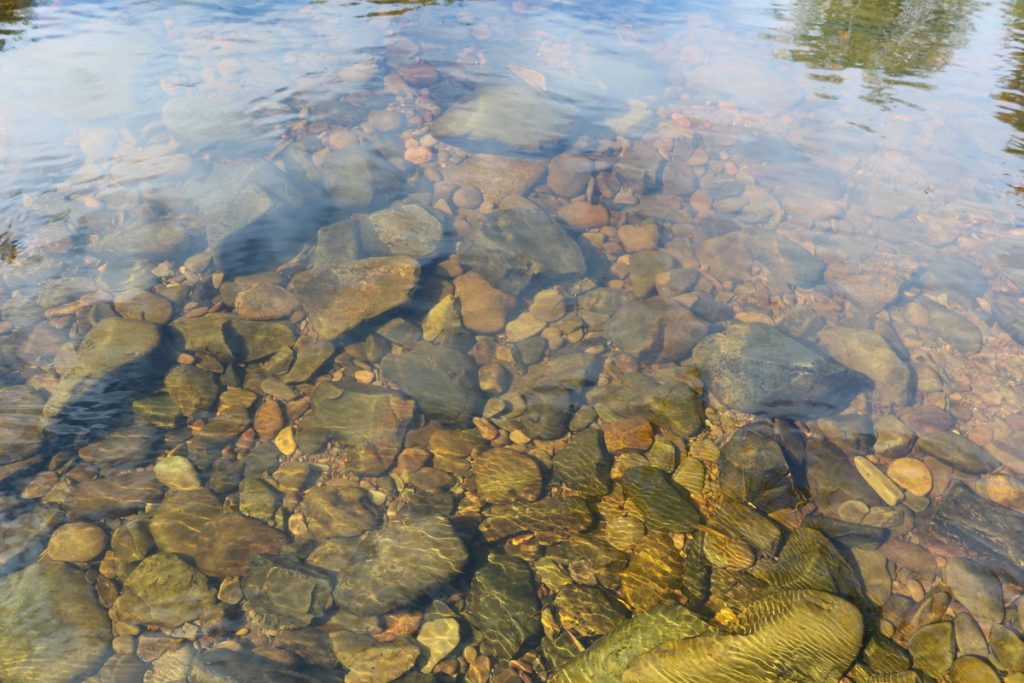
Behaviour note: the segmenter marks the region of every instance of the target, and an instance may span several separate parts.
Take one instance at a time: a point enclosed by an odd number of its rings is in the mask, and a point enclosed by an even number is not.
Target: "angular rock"
[[[380,151],[366,146],[353,145],[341,150],[330,153],[324,161],[322,168],[323,185],[333,198],[338,209],[356,211],[382,204],[400,192],[404,184],[404,178],[400,171],[388,161]]]
[[[748,501],[759,507],[773,509],[775,501],[792,497],[792,484],[789,467],[782,450],[769,431],[762,425],[755,425],[738,430],[723,447],[719,461],[719,480],[722,491],[737,501]]]
[[[610,476],[611,460],[604,452],[601,443],[600,433],[593,429],[588,429],[574,435],[566,446],[553,455],[553,467],[555,479],[585,497],[601,497],[609,492],[611,485]]]
[[[418,259],[427,259],[435,253],[443,235],[443,226],[435,216],[425,209],[415,204],[408,204],[372,213],[360,222],[360,234],[363,247],[371,256],[406,256]]]
[[[300,628],[323,616],[332,603],[331,593],[332,589],[331,581],[324,576],[294,561],[278,558],[257,557],[251,563],[249,572],[242,579],[242,589],[249,604],[270,628]]]
[[[482,217],[463,241],[460,253],[460,261],[464,266],[476,271],[495,287],[512,295],[518,294],[534,277],[555,278],[582,274],[586,271],[583,254],[574,240],[546,213],[539,209],[508,209],[491,212]]]
[[[728,407],[745,412],[770,417],[812,418],[836,413],[846,406],[853,397],[868,386],[862,376],[842,366],[808,346],[768,325],[740,323],[730,326],[727,331],[707,338],[694,348],[694,357],[704,373],[713,394]]]
[[[464,544],[447,520],[441,517],[427,517],[393,524],[361,539],[350,555],[347,566],[339,571],[334,597],[340,608],[363,615],[374,615],[385,613],[415,600],[456,577],[462,569],[468,557]]]
[[[414,412],[414,403],[382,388],[349,384],[341,386],[323,382],[313,393],[310,412],[298,423],[297,442],[304,453],[313,453],[319,450],[329,438],[356,449],[370,449],[385,458],[393,458],[402,447],[406,427]]]
[[[128,400],[147,386],[162,370],[158,357],[162,340],[161,329],[149,322],[116,318],[106,318],[95,325],[84,337],[78,349],[74,364],[64,373],[42,410],[42,427],[60,438],[75,435],[81,431],[116,423]]]
[[[830,327],[819,332],[818,343],[830,356],[843,365],[870,378],[874,383],[875,393],[883,402],[906,406],[912,397],[913,386],[911,369],[900,359],[882,336],[872,330],[859,328],[837,327]]]
[[[393,354],[382,360],[381,367],[383,376],[416,402],[421,411],[428,417],[452,424],[466,424],[474,413],[481,400],[475,376],[475,365],[468,356],[452,348],[423,343],[401,354]]]
[[[405,255],[364,259],[350,262],[338,267],[300,273],[291,280],[290,289],[297,297],[307,313],[309,324],[316,335],[324,339],[333,339],[351,330],[366,321],[407,302],[419,278],[419,263]]]
[[[308,490],[303,498],[302,509],[310,534],[317,538],[352,537],[357,536],[377,526],[378,514],[369,503],[365,491],[355,486],[325,486]]]
[[[432,123],[431,132],[435,137],[465,139],[475,142],[496,142],[518,151],[538,151],[562,140],[567,133],[571,121],[568,109],[553,99],[531,88],[520,85],[486,87],[449,108]]]
[[[661,362],[678,360],[688,355],[697,344],[708,335],[709,327],[706,323],[677,302],[659,297],[639,301],[629,302],[620,307],[605,326],[605,333],[611,342],[623,351],[637,357]]]
[[[939,534],[954,539],[978,554],[980,560],[994,571],[1010,578],[1017,583],[1024,583],[1024,549],[1018,541],[1024,533],[1024,514],[984,499],[965,485],[956,483],[938,505],[933,521],[933,527]]]
[[[209,586],[205,576],[177,556],[169,553],[158,553],[143,560],[132,572],[125,581],[124,589],[113,607],[117,620],[139,625],[154,625],[166,628],[172,628],[199,617],[214,605],[215,591]]]
[[[4,680],[13,683],[64,683],[81,678],[95,671],[110,654],[111,628],[106,612],[97,602],[95,593],[82,572],[60,563],[40,562],[0,579],[0,670]]]
[[[212,374],[193,365],[176,365],[168,373],[165,379],[165,390],[182,414],[187,417],[191,417],[199,413],[212,410],[219,394],[219,388],[215,379]]]

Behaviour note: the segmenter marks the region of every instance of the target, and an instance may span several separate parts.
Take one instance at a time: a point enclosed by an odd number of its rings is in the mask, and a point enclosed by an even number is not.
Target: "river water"
[[[557,1],[188,3],[6,0],[0,10],[0,682],[485,681],[628,682],[1024,681],[1024,228],[1024,6],[1020,2],[835,0],[591,3]]]

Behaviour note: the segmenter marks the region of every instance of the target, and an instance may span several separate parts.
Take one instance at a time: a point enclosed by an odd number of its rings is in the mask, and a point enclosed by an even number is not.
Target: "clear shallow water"
[[[883,672],[977,681],[1021,676],[1021,519],[1024,236],[1020,229],[1022,9],[1013,3],[315,3],[203,4],[8,3],[0,6],[0,288],[0,431],[0,566],[6,603],[0,621],[0,680],[371,680],[651,680],[672,671],[681,680],[870,680]],[[758,615],[776,609],[808,627],[793,643]],[[663,604],[685,604],[659,628],[648,622]],[[615,638],[636,650],[616,661],[601,658]]]

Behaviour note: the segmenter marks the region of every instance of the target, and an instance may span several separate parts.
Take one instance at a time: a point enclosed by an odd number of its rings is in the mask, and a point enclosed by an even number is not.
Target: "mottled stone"
[[[495,287],[510,294],[517,294],[530,283],[534,277],[555,278],[582,274],[586,270],[583,254],[573,239],[541,209],[507,209],[488,213],[479,220],[464,240],[460,252],[460,263],[480,274]]]
[[[530,566],[521,560],[502,554],[492,553],[485,565],[476,572],[470,587],[469,597],[471,606],[469,614],[475,629],[481,636],[481,652],[503,659],[513,659],[525,641],[541,633],[540,608]]]
[[[460,185],[471,185],[479,189],[485,201],[497,206],[506,198],[522,198],[540,181],[545,169],[544,162],[540,160],[517,157],[488,154],[474,154],[469,156],[461,163],[447,165],[441,169],[445,181]],[[455,198],[458,199],[458,191]]]
[[[105,610],[97,603],[95,593],[82,572],[60,563],[40,562],[0,579],[0,670],[4,680],[13,683],[65,683],[84,677],[97,669],[110,653],[111,631]]]
[[[699,511],[685,490],[673,482],[664,471],[651,467],[630,467],[623,475],[621,483],[628,501],[635,505],[642,513],[648,528],[658,531],[687,533],[693,530],[694,525],[701,522]]]
[[[694,356],[704,373],[713,395],[728,407],[749,413],[771,417],[820,417],[838,412],[866,385],[862,377],[838,364],[797,340],[765,324],[735,324],[722,333],[707,338],[694,348]]]
[[[574,435],[563,449],[556,451],[553,460],[553,467],[555,479],[585,497],[600,497],[608,493],[611,485],[610,478],[611,460],[605,453],[601,444],[600,433],[593,429],[588,429]]]
[[[357,536],[375,527],[378,521],[378,514],[370,504],[365,491],[355,486],[328,486],[313,488],[306,492],[301,508],[304,514],[310,534],[317,538],[348,537]]]
[[[314,333],[322,339],[333,339],[366,321],[407,302],[419,278],[419,263],[405,255],[362,259],[336,267],[304,272],[293,277],[289,288],[298,298],[306,312],[308,321]]]
[[[594,388],[586,395],[602,420],[609,421],[627,418],[642,418],[670,433],[682,436],[693,436],[703,427],[704,407],[698,394],[684,382],[670,381],[662,383],[647,374],[633,373],[604,387]]]
[[[536,151],[561,141],[567,133],[571,119],[565,105],[534,89],[517,84],[484,88],[448,108],[431,126],[431,133],[438,138],[464,138],[474,142],[496,142],[518,151]]]
[[[251,561],[260,554],[274,555],[280,552],[287,540],[282,533],[258,521],[233,512],[225,512],[209,521],[200,529],[199,542],[202,552],[198,552],[195,558],[196,564],[204,574],[214,577],[242,576],[248,571]]]
[[[443,227],[440,221],[425,209],[413,203],[372,213],[360,222],[360,234],[363,247],[371,256],[406,256],[418,259],[424,259],[433,255],[436,251],[443,235]]]
[[[381,152],[367,145],[353,145],[341,150],[332,152],[326,158],[322,166],[323,184],[332,197],[338,209],[357,211],[386,202],[401,190],[404,184],[404,178],[397,168],[389,162]]]
[[[497,448],[484,452],[473,461],[473,471],[477,484],[477,490],[482,500],[488,503],[509,503],[519,501],[531,502],[539,499],[542,489],[542,474],[537,462],[529,456],[508,448]]]
[[[891,403],[897,405],[907,405],[912,396],[913,387],[911,370],[896,354],[890,345],[875,331],[861,328],[829,327],[818,333],[818,344],[837,361],[843,365],[870,378],[874,383],[875,394],[885,403]]]
[[[772,435],[763,425],[755,425],[738,430],[723,447],[719,461],[719,482],[723,491],[735,500],[752,502],[756,505],[767,506],[776,499],[787,495],[792,489],[789,466],[781,448]]]
[[[164,498],[153,514],[149,524],[149,533],[159,549],[164,552],[194,556],[198,554],[201,542],[200,531],[209,522],[221,513],[222,505],[210,491],[203,488],[190,491],[171,491]]]
[[[374,615],[390,611],[416,599],[452,579],[459,574],[468,556],[462,541],[446,519],[439,517],[426,517],[392,524],[361,539],[348,558],[348,565],[339,571],[334,597],[340,608],[364,615]]]
[[[249,604],[269,627],[276,628],[297,628],[309,625],[314,620],[323,616],[332,603],[331,593],[332,585],[328,578],[294,561],[281,558],[256,557],[251,563],[249,572],[242,579],[242,589]]]
[[[709,331],[708,325],[676,301],[659,297],[654,297],[646,300],[629,302],[620,307],[605,326],[605,333],[616,346],[627,353],[642,358],[663,361],[678,360],[688,355],[698,343],[706,337]]]
[[[176,365],[168,373],[164,381],[164,388],[183,416],[190,417],[203,412],[212,410],[215,404],[219,393],[219,389],[214,375],[193,365]]]
[[[753,234],[745,231],[735,231],[704,241],[697,250],[697,257],[712,275],[720,280],[746,281],[750,278],[752,269],[756,266],[760,267],[771,289],[785,291],[792,287],[810,287],[820,282],[826,265],[796,243],[771,231],[760,231]]]
[[[585,637],[590,637],[602,635],[610,631],[629,616],[629,613],[613,595],[599,587],[571,585],[559,591],[555,598],[554,604],[559,613],[559,619],[563,627],[570,629]]]
[[[298,306],[298,301],[293,294],[280,286],[269,282],[257,282],[240,290],[234,299],[234,306],[237,312],[242,318],[260,321],[275,320],[288,317]]]
[[[593,523],[593,516],[585,500],[575,496],[558,496],[544,498],[534,503],[515,503],[494,505],[486,511],[484,520],[479,529],[487,541],[494,541],[521,533],[532,532],[540,543],[550,543],[562,540],[587,529]]]
[[[407,425],[414,413],[414,404],[395,393],[378,387],[349,384],[341,386],[323,382],[313,393],[310,412],[299,423],[296,439],[299,446],[306,453],[316,453],[329,438],[356,449],[370,449],[386,458],[393,458],[401,448]]]
[[[504,329],[508,313],[515,304],[515,298],[494,287],[477,272],[467,272],[454,280],[456,296],[459,300],[461,317],[467,329],[484,334],[497,333]]]
[[[215,595],[205,576],[177,556],[169,553],[158,553],[145,559],[132,572],[125,581],[124,589],[113,608],[117,620],[135,624],[150,625],[172,628],[197,618],[213,606]]]
[[[139,470],[120,475],[81,482],[75,486],[63,501],[63,506],[69,517],[88,520],[100,520],[125,516],[142,509],[149,503],[154,502],[161,496],[162,488],[151,470]]]

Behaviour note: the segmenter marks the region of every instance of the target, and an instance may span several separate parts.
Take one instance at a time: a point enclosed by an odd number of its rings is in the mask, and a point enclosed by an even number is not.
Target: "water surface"
[[[395,2],[165,3],[0,2],[0,603],[0,681],[96,681],[719,681],[1016,680],[1024,674],[1019,595],[1024,578],[1024,424],[1022,175],[1024,8],[1017,2],[795,0],[791,2]]]

